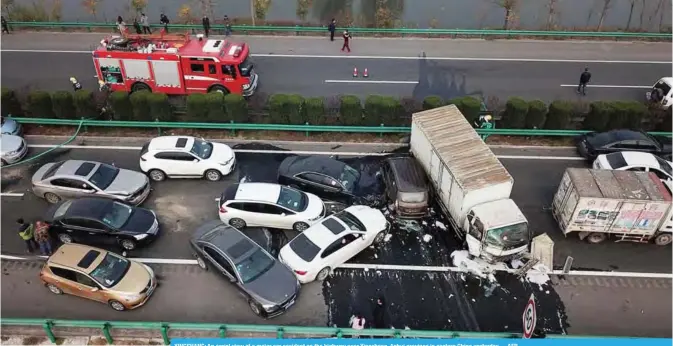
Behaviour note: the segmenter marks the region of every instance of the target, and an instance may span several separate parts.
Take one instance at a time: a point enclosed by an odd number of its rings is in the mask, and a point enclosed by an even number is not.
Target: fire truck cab
[[[166,35],[162,33],[157,35],[135,35],[111,36],[101,41],[100,45],[93,51],[93,59],[98,79],[108,83],[112,91],[125,91],[130,92],[146,90],[174,95],[182,95],[196,93],[218,92],[239,94],[250,97],[256,90],[258,83],[258,76],[253,70],[253,65],[250,59],[250,51],[247,44],[218,39],[204,39],[203,35],[198,35],[194,38],[188,34]]]

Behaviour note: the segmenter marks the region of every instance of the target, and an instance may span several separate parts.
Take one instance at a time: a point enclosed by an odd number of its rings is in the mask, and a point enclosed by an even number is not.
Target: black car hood
[[[253,295],[255,299],[265,304],[272,304],[279,305],[285,302],[297,293],[299,287],[298,282],[294,274],[284,265],[276,260],[272,268],[255,280],[243,285],[249,294]]]
[[[148,232],[156,219],[155,215],[150,211],[146,209],[140,208],[135,208],[129,219],[124,226],[122,226],[120,230],[126,233],[135,234],[143,234]]]

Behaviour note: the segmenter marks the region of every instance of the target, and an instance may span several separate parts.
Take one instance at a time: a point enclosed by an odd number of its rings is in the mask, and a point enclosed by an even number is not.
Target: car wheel
[[[162,181],[166,179],[166,175],[163,171],[155,169],[149,171],[149,176],[153,181],[158,182]]]
[[[239,218],[233,218],[229,220],[229,225],[240,230],[241,229],[246,227],[246,222],[243,220]]]
[[[73,238],[68,234],[62,233],[58,235],[58,238],[62,243],[67,244],[71,243],[73,242]]]
[[[201,256],[195,255],[197,263],[200,268],[204,270],[208,270],[208,269],[207,265],[205,261]]]
[[[250,308],[254,314],[261,317],[265,317],[265,313],[261,306],[259,304],[252,300],[248,300],[250,301],[248,303]]]
[[[63,291],[59,288],[56,286],[52,284],[48,284],[46,285],[50,292],[57,295],[63,294]]]
[[[317,273],[316,280],[321,281],[325,280],[329,275],[331,271],[332,270],[328,267],[324,267],[318,274]]]
[[[219,171],[212,169],[205,171],[205,176],[208,181],[218,181],[221,179],[222,175]]]
[[[124,239],[120,241],[120,246],[125,250],[130,251],[135,249],[136,248],[136,244],[135,241],[128,239]]]
[[[44,197],[48,203],[55,204],[61,201],[61,198],[57,195],[53,193],[45,193]]]
[[[376,236],[374,240],[375,243],[381,243],[385,240],[386,232],[384,231],[380,231]]]
[[[293,226],[293,230],[297,232],[302,232],[309,228],[309,226],[307,223],[303,222],[296,222]]]
[[[117,311],[122,311],[126,310],[126,308],[123,304],[118,301],[114,300],[110,300],[108,303],[110,307]]]
[[[601,243],[602,242],[606,240],[607,238],[606,234],[602,233],[593,233],[589,234],[587,238],[586,238],[588,243],[595,244]]]
[[[656,245],[664,246],[670,244],[673,240],[673,235],[669,233],[662,233],[657,236],[654,241]]]

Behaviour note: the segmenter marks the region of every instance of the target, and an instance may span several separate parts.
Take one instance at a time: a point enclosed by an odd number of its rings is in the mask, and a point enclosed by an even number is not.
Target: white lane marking
[[[24,193],[0,193],[0,197],[20,197],[24,196]]]
[[[636,89],[650,89],[653,87],[651,86],[640,86],[618,85],[605,85],[589,84],[588,83],[587,88],[615,88]],[[559,86],[564,87],[572,87],[577,88],[578,84],[562,84]]]
[[[336,268],[343,269],[382,270],[413,271],[440,272],[467,272],[460,267],[396,265],[376,264],[358,264],[346,263]],[[588,276],[611,277],[619,277],[673,279],[673,274],[665,273],[624,272],[604,271],[571,271],[565,275],[562,270],[552,270],[547,274],[558,276],[566,275],[571,276]],[[197,261],[193,259],[173,259],[151,258],[129,258],[143,263],[156,264],[169,264],[198,265]],[[0,255],[0,259],[21,260],[31,260],[35,258],[46,259],[46,256],[36,256],[31,258],[7,255]],[[512,272],[516,271],[512,269],[498,271]]]
[[[349,156],[385,156],[390,154],[388,153],[374,152],[363,152],[309,151],[300,151],[266,150],[241,149],[234,149],[234,152],[241,153],[274,154],[306,155]],[[536,160],[555,160],[578,161],[586,160],[583,158],[570,156],[566,157],[548,156],[530,156],[508,155],[497,155],[495,156],[501,159],[513,159]],[[140,150],[142,147],[116,146],[89,146],[65,145],[60,148],[73,149],[108,150]],[[56,145],[44,145],[39,144],[35,145],[27,145],[32,148],[52,148]]]
[[[372,84],[417,84],[420,82],[416,81],[392,81],[372,80],[368,80],[365,79],[361,80],[326,80],[323,82],[328,83],[351,83]]]
[[[539,62],[562,63],[595,63],[618,64],[670,64],[670,61],[666,61],[646,60],[642,61],[634,60],[602,60],[580,59],[545,59],[523,58],[490,58],[468,57],[435,57],[401,56],[354,55],[321,55],[299,54],[285,54],[263,53],[251,54],[252,57],[288,58],[312,58],[335,59],[374,59],[397,60],[433,60],[456,61],[483,61],[506,62]],[[14,52],[37,53],[65,53],[92,54],[92,51],[74,51],[46,50],[14,49],[0,49],[0,52]]]

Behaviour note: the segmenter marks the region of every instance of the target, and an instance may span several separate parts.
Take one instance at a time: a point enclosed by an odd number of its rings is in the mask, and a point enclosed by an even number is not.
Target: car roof
[[[392,157],[385,160],[389,163],[389,164],[398,184],[397,183],[399,192],[422,192],[427,191],[427,181],[425,177],[425,173],[421,170],[415,159],[411,157]]]
[[[149,144],[148,150],[156,151],[171,150],[182,150],[186,151],[191,149],[195,140],[195,138],[191,136],[160,136],[152,139]]]
[[[626,162],[628,166],[640,166],[657,167],[661,167],[655,155],[650,153],[633,151],[624,151],[620,153]]]
[[[268,183],[255,183],[239,183],[234,200],[242,200],[259,201],[273,203],[277,203],[282,186],[278,184]]]
[[[645,139],[650,140],[650,138],[641,132],[637,131],[627,130],[613,130],[608,132],[598,133],[595,137],[595,139],[600,141],[604,144],[607,144],[618,141],[631,140],[641,140]]]
[[[673,86],[673,77],[664,77],[659,80],[662,81],[669,85],[669,86]]]
[[[341,233],[336,235],[325,226],[323,224],[326,220],[333,219],[343,225],[343,223],[337,218],[332,215],[328,217],[313,225],[306,230],[302,232],[309,240],[322,249],[326,248],[328,246],[340,238],[345,234],[345,231]],[[347,231],[349,228],[344,225]]]
[[[108,252],[105,250],[92,247],[80,244],[71,243],[62,245],[47,259],[47,264],[53,264],[64,267],[72,268],[89,273],[98,266]],[[86,264],[86,266],[82,266],[81,264]]]
[[[239,261],[240,259],[248,257],[251,253],[262,248],[239,230],[229,225],[223,223],[215,224],[212,229],[201,234],[196,240],[209,244],[219,249],[229,257],[235,263]]]
[[[346,165],[344,162],[321,155],[316,155],[312,156],[296,156],[291,164],[287,167],[288,173],[293,175],[304,172],[319,172],[330,176],[334,178],[338,178]]]
[[[91,161],[77,160],[66,160],[60,166],[52,176],[75,176],[78,169],[84,164],[88,163],[93,165],[92,169],[88,173],[88,174],[83,176],[79,175],[77,176],[84,177],[93,174],[97,168],[101,163]]]
[[[66,212],[61,218],[69,218],[73,217],[86,218],[99,218],[109,207],[113,202],[112,200],[103,198],[80,198],[72,201],[71,205]]]

